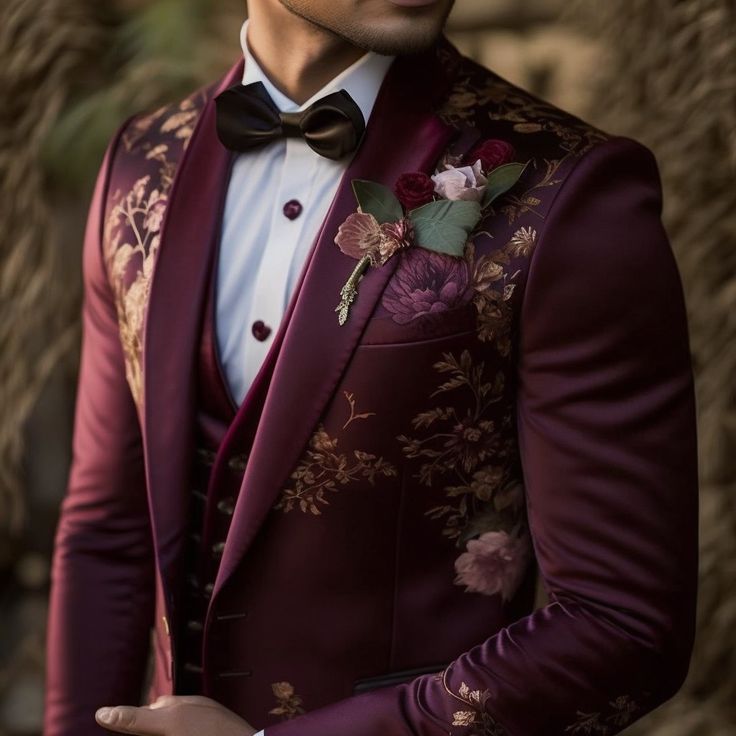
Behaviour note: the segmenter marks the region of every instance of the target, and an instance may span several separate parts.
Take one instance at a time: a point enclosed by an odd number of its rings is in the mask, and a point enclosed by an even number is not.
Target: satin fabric
[[[444,41],[427,56],[398,59],[385,79],[363,142],[346,173],[264,364],[218,446],[208,483],[215,490],[231,486],[233,457],[248,456],[205,617],[202,646],[203,690],[272,736],[354,736],[495,733],[525,736],[595,732],[614,734],[676,693],[687,672],[694,631],[697,570],[697,447],[694,386],[682,284],[661,220],[661,187],[654,155],[635,140],[612,136],[542,102],[461,56]],[[197,409],[195,366],[211,256],[228,159],[216,137],[213,98],[243,74],[239,63],[218,83],[165,110],[126,122],[107,150],[91,206],[85,241],[84,337],[74,441],[75,457],[57,536],[49,626],[46,734],[101,734],[92,717],[96,706],[156,697],[176,690],[178,591],[186,532]],[[338,326],[333,310],[340,287],[355,263],[333,244],[338,227],[356,207],[349,181],[365,177],[391,186],[404,171],[432,172],[446,154],[465,157],[480,139],[503,138],[529,166],[518,188],[486,214],[462,263],[410,251],[365,274],[347,324]],[[533,548],[509,597],[468,591],[455,582],[458,547],[452,519],[463,521],[463,506],[488,492],[527,534]],[[144,244],[155,256],[152,273],[126,260],[135,232],[119,215],[129,195],[153,207],[155,192],[168,197],[161,231]],[[550,601],[533,610],[535,561]],[[154,666],[149,690],[141,692],[152,626]],[[484,572],[504,575],[491,555]],[[144,293],[145,329],[135,320]],[[324,473],[335,480],[319,497]]]

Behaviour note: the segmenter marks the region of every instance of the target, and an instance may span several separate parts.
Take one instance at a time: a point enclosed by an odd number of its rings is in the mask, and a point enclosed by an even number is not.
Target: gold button
[[[166,615],[165,614],[162,618],[163,623],[166,635],[170,637],[170,629],[168,620]]]

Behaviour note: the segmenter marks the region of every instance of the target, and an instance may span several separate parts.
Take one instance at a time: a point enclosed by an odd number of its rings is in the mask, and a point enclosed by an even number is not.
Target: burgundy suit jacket
[[[272,372],[255,380],[265,397],[207,616],[204,638],[204,691],[273,736],[420,736],[614,734],[677,692],[688,669],[694,630],[697,558],[696,416],[686,314],[680,277],[661,220],[661,186],[653,153],[632,139],[608,134],[536,98],[462,56],[443,39],[428,55],[397,58],[382,87],[362,144],[342,180],[270,354]],[[217,235],[229,156],[215,137],[213,97],[242,76],[242,59],[221,80],[170,106],[126,120],[107,148],[90,209],[84,245],[84,331],[71,471],[56,538],[48,642],[45,736],[100,734],[92,714],[101,704],[142,703],[174,690],[171,633],[177,609],[172,582],[184,534],[194,411],[193,368],[205,292],[205,261]],[[495,204],[470,236],[463,259],[410,248],[365,275],[345,326],[333,312],[354,262],[333,243],[338,226],[357,208],[349,181],[368,178],[392,187],[401,172],[432,171],[445,153],[461,155],[490,137],[512,143],[518,161],[530,162],[518,184]],[[461,554],[484,593],[457,582]],[[535,567],[550,601],[533,611]],[[154,676],[143,691],[152,635]],[[467,541],[484,532],[471,560]]]

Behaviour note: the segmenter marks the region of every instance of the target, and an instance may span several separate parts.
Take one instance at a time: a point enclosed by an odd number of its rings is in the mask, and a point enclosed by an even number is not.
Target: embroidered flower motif
[[[513,455],[513,442],[506,414],[498,424],[490,414],[492,406],[505,400],[505,382],[503,372],[498,372],[489,379],[484,361],[475,362],[468,350],[463,350],[458,359],[453,353],[442,353],[442,359],[434,364],[434,368],[446,377],[431,396],[463,392],[468,400],[466,412],[460,415],[458,406],[465,403],[456,397],[417,414],[412,420],[415,436],[401,434],[396,438],[404,445],[403,452],[406,457],[420,460],[417,476],[423,484],[431,487],[441,480],[449,503],[431,507],[425,512],[430,518],[444,520],[443,534],[461,546],[466,540],[490,530],[503,530],[512,535],[517,534],[523,526],[523,489],[511,473],[506,461]]]
[[[392,314],[394,321],[400,324],[406,324],[423,315],[441,313],[470,301],[472,294],[469,269],[466,261],[422,249],[412,249],[403,254],[401,264],[386,289],[382,298],[383,305]]]
[[[160,232],[178,159],[170,135],[179,140],[175,147],[180,151],[186,148],[194,121],[200,112],[205,101],[197,92],[197,99],[187,98],[174,108],[164,106],[147,116],[134,119],[121,135],[122,147],[130,154],[138,145],[144,154],[144,160],[158,162],[158,170],[139,177],[128,191],[117,190],[110,196],[110,207],[106,219],[103,245],[108,275],[114,295],[125,364],[126,378],[136,405],[142,407],[143,395],[142,348],[144,317],[149,298],[155,258],[161,241]],[[142,137],[158,123],[158,134],[169,135],[168,142],[151,143]]]
[[[510,600],[521,582],[527,564],[529,549],[529,541],[527,536],[513,537],[503,531],[490,531],[480,535],[479,539],[472,539],[467,542],[467,551],[459,556],[455,562],[456,577],[455,583],[464,585],[467,592],[475,592],[487,595],[494,595],[500,593],[503,600]]]
[[[463,681],[456,695],[447,684],[447,669],[442,673],[442,681],[444,689],[450,696],[463,704],[464,708],[453,712],[452,727],[472,728],[472,731],[465,731],[466,736],[506,736],[506,732],[494,719],[487,708],[487,703],[490,698],[490,690],[473,690]]]
[[[403,207],[407,210],[417,208],[432,201],[434,197],[434,183],[430,176],[423,172],[410,172],[399,175],[394,188],[396,195]]]
[[[510,254],[514,256],[520,256],[526,258],[531,254],[536,242],[537,233],[532,227],[523,227],[515,232],[508,244]]]
[[[641,710],[641,704],[636,702],[629,694],[616,697],[608,703],[608,710],[604,712],[586,712],[579,709],[576,713],[576,720],[564,728],[565,732],[577,736],[606,736],[612,733],[616,733],[631,723],[634,719],[635,714]],[[647,699],[651,693],[643,693],[643,698]]]
[[[481,202],[486,189],[487,179],[483,172],[481,161],[476,161],[472,166],[449,167],[442,171],[435,174],[431,177],[435,187],[435,191],[439,196],[452,201],[460,200]]]
[[[293,685],[286,681],[276,682],[271,684],[272,691],[278,704],[275,708],[268,711],[271,714],[279,716],[284,720],[288,720],[306,712],[302,706],[302,699],[295,694],[295,690]]]
[[[328,434],[321,423],[310,439],[308,448],[301,460],[290,476],[292,483],[284,489],[274,509],[287,513],[295,509],[314,515],[321,515],[320,505],[325,506],[330,504],[325,494],[338,492],[340,487],[361,480],[373,485],[377,476],[397,476],[397,470],[392,464],[382,458],[361,450],[353,450],[352,457],[338,451],[338,440]]]
[[[147,211],[143,222],[143,226],[149,233],[154,234],[159,233],[166,208],[166,198],[161,196],[159,190],[154,189],[149,196],[146,207]]]

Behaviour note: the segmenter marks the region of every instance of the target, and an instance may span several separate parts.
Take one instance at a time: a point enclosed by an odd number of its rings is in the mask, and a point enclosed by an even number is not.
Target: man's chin
[[[441,35],[455,0],[436,0],[433,4],[414,7],[386,2],[387,11],[373,18],[363,19],[353,16],[348,20],[341,21],[336,13],[324,19],[309,11],[297,0],[281,0],[282,4],[293,12],[321,28],[364,50],[386,55],[414,54],[425,51],[434,45]]]

